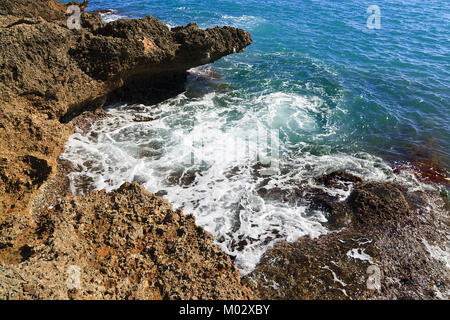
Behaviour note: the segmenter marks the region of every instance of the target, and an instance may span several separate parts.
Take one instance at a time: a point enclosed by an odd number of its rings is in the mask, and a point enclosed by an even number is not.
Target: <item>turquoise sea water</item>
[[[194,70],[188,81],[186,93],[155,106],[117,106],[109,110],[115,117],[100,123],[88,134],[77,133],[69,140],[63,157],[77,165],[80,170],[72,174],[73,192],[82,192],[92,188],[115,188],[125,181],[139,181],[152,192],[163,191],[171,202],[196,215],[198,222],[214,234],[217,242],[224,251],[236,257],[236,265],[245,273],[251,270],[262,254],[277,239],[293,240],[304,234],[315,236],[328,231],[321,223],[327,219],[323,213],[310,209],[307,203],[300,201],[294,204],[262,197],[258,191],[262,184],[283,189],[291,189],[300,183],[314,184],[312,178],[339,169],[344,169],[369,179],[394,180],[414,188],[424,187],[410,173],[394,174],[393,164],[427,163],[444,172],[450,168],[450,1],[377,1],[285,0],[269,1],[235,0],[221,1],[141,0],[121,1],[91,0],[89,10],[114,9],[115,13],[102,16],[106,20],[141,17],[151,14],[171,27],[195,21],[203,28],[226,25],[244,28],[251,33],[254,42],[244,53],[228,56],[209,66]],[[280,171],[269,178],[255,176],[251,169],[255,161],[245,157],[223,158],[223,144],[230,146],[237,140],[254,141],[250,128],[257,130],[262,127],[265,131],[278,130],[280,143]],[[206,162],[188,165],[178,158],[190,152],[179,138],[189,136],[194,140],[201,135]],[[381,29],[369,29],[366,24],[369,14],[365,11],[369,5],[379,5],[381,12]],[[151,116],[154,120],[146,123],[132,122],[135,114]]]
[[[255,43],[244,54],[228,58],[215,64],[230,84],[249,93],[266,92],[280,92],[318,95],[325,101],[329,109],[341,108],[347,112],[328,119],[320,119],[325,124],[335,126],[337,131],[326,143],[340,150],[364,150],[382,156],[389,160],[409,158],[419,151],[440,159],[440,164],[449,169],[450,163],[450,1],[339,1],[323,0],[255,1],[241,0],[219,1],[157,1],[153,0],[109,1],[90,2],[90,9],[117,8],[119,16],[140,17],[150,14],[172,26],[186,24],[194,20],[203,28],[218,25],[230,25],[244,28],[252,34]],[[369,16],[365,9],[374,3],[381,8],[381,30],[369,30],[365,22]],[[251,65],[251,71],[239,67],[239,63]],[[238,65],[233,69],[227,68]]]

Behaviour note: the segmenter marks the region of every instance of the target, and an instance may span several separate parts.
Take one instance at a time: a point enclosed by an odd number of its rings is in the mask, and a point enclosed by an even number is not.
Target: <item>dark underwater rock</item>
[[[450,232],[449,207],[446,199],[435,192],[427,191],[410,192],[401,186],[390,183],[374,182],[363,182],[340,172],[322,177],[317,180],[328,186],[348,188],[344,182],[353,182],[351,195],[343,202],[319,192],[313,196],[313,203],[329,213],[328,222],[331,232],[314,239],[303,237],[291,243],[280,242],[267,252],[254,271],[244,278],[247,283],[260,299],[447,299],[450,286],[450,271],[448,267],[448,236]]]

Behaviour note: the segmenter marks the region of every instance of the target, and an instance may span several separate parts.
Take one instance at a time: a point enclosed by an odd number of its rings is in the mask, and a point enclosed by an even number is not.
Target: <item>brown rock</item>
[[[241,283],[239,271],[232,264],[229,257],[223,253],[214,245],[212,236],[200,227],[195,225],[195,220],[178,211],[173,211],[171,205],[165,200],[150,193],[136,183],[126,183],[117,190],[107,193],[103,191],[94,191],[89,196],[68,197],[52,210],[43,214],[47,237],[44,244],[34,247],[35,253],[25,261],[17,266],[4,266],[9,273],[17,275],[6,285],[0,286],[0,298],[5,298],[11,292],[23,292],[25,299],[83,299],[87,298],[104,299],[197,299],[248,299],[252,296],[249,290]],[[71,265],[79,269],[80,286],[73,288],[68,286]],[[178,235],[181,228],[184,232],[182,238]],[[0,270],[0,276],[7,273]],[[167,215],[172,216],[169,223]],[[198,236],[201,229],[202,236]],[[157,231],[164,230],[163,234]]]
[[[30,1],[26,0],[15,1],[7,0],[0,4],[0,100],[3,104],[0,113],[0,137],[1,145],[0,188],[1,210],[10,214],[28,211],[30,201],[44,181],[55,174],[56,159],[63,149],[64,143],[74,128],[66,123],[84,111],[94,110],[102,106],[108,99],[124,99],[132,97],[153,102],[169,97],[183,88],[186,71],[190,68],[215,61],[225,55],[241,51],[252,42],[250,35],[243,30],[229,27],[201,30],[193,24],[171,30],[163,23],[150,16],[142,19],[126,19],[105,24],[97,13],[82,13],[82,30],[69,30],[66,25],[65,4],[49,0]],[[37,177],[36,170],[45,167]]]
[[[243,279],[251,287],[255,295],[262,299],[447,299],[450,286],[450,272],[445,259],[435,252],[449,251],[447,240],[450,230],[448,205],[446,199],[433,192],[411,192],[400,186],[391,183],[369,182],[361,182],[339,172],[322,177],[316,180],[327,186],[349,188],[347,184],[341,183],[341,179],[352,182],[353,191],[348,199],[342,202],[320,193],[312,199],[330,214],[329,219],[330,226],[336,231],[313,239],[303,237],[292,243],[280,242],[272,249],[267,252],[255,270]],[[367,285],[378,282],[376,286]]]
[[[150,16],[142,19],[127,19],[106,24],[102,21],[99,14],[82,12],[82,30],[68,30],[66,9],[69,4],[78,4],[83,11],[88,2],[64,4],[50,0],[1,0],[0,8],[0,145],[0,298],[41,298],[81,299],[91,297],[106,299],[199,297],[248,298],[250,293],[240,284],[239,275],[227,257],[214,246],[211,235],[204,233],[200,236],[194,220],[172,210],[164,200],[147,194],[136,185],[126,185],[114,193],[96,192],[89,198],[69,198],[59,201],[67,192],[67,164],[56,161],[75,125],[84,131],[96,120],[107,115],[99,109],[108,101],[135,97],[150,103],[169,97],[183,88],[187,69],[212,62],[226,55],[241,51],[252,42],[250,35],[241,29],[226,27],[201,30],[193,24],[171,30],[163,23]],[[86,286],[77,290],[67,288],[67,267],[79,264]],[[217,252],[218,261],[207,260],[207,252]],[[173,217],[162,224],[163,209]],[[228,266],[220,272],[213,271],[217,263]],[[204,272],[211,272],[211,277],[204,279]],[[158,227],[165,232],[156,234]],[[72,124],[68,123],[81,114]]]
[[[410,211],[409,206],[403,194],[405,188],[388,183],[369,182],[358,185],[351,194],[348,200],[349,204],[352,208],[355,215],[356,221],[367,224],[375,224],[393,220],[398,221],[406,221],[410,215]]]

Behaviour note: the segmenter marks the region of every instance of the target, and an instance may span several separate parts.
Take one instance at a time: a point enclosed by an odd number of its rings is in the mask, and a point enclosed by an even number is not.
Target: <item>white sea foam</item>
[[[125,18],[126,17],[118,14],[117,15],[117,10],[110,10],[109,12],[101,13],[100,14],[101,17],[104,22],[109,22]]]
[[[365,249],[360,248],[356,248],[347,252],[346,255],[350,258],[357,259],[371,263],[373,263],[371,256],[365,253]]]
[[[320,268],[324,269],[329,270],[331,273],[333,277],[334,282],[336,282],[340,285],[344,287],[348,285],[343,281],[337,277],[336,273],[329,267],[328,266],[324,266]]]
[[[301,138],[323,134],[333,134],[333,127],[320,125],[317,115],[331,116],[320,98],[289,93],[264,93],[259,95],[242,97],[236,92],[219,93],[214,91],[195,98],[183,93],[156,106],[134,105],[123,105],[108,109],[112,116],[97,122],[87,134],[77,132],[71,136],[66,145],[66,151],[61,157],[73,163],[77,169],[69,175],[73,193],[83,193],[93,188],[110,190],[118,187],[125,181],[139,181],[151,192],[165,191],[167,199],[186,213],[194,213],[198,223],[214,234],[217,243],[223,251],[236,257],[235,263],[244,275],[253,269],[265,251],[281,238],[291,242],[304,235],[316,237],[327,232],[323,224],[326,220],[325,215],[317,210],[310,212],[308,203],[301,199],[295,205],[281,201],[264,199],[258,192],[259,186],[265,182],[265,188],[277,188],[289,190],[301,183],[315,185],[314,178],[336,170],[345,170],[371,180],[395,180],[411,187],[418,187],[420,183],[411,176],[398,176],[380,159],[363,153],[350,155],[346,154],[315,155],[308,152],[291,151],[309,143]],[[261,135],[269,128],[277,128],[279,132],[279,156],[276,169],[268,176],[255,174],[256,156],[247,150],[260,150]],[[270,156],[263,152],[259,153],[259,163],[272,163],[274,152],[274,144],[263,144],[265,150],[270,148]],[[138,115],[144,115],[153,119],[149,122],[134,122],[133,118]],[[349,194],[330,189],[326,189],[343,199]]]
[[[235,16],[227,15],[223,15],[222,18],[222,24],[231,25],[237,27],[243,28],[247,28],[248,29],[263,23],[267,22],[267,20],[261,17],[258,17],[249,15]]]

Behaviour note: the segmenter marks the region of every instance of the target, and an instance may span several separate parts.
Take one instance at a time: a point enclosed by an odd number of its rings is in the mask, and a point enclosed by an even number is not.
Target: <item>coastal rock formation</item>
[[[448,263],[448,237],[450,230],[448,200],[432,192],[410,192],[396,184],[376,182],[365,182],[346,173],[336,172],[318,179],[319,183],[325,186],[339,188],[347,188],[350,181],[354,186],[349,198],[342,202],[320,195],[312,200],[329,214],[329,228],[335,231],[314,239],[303,237],[292,243],[281,242],[267,252],[259,265],[245,280],[258,296],[264,299],[448,299],[450,290],[450,267]]]
[[[0,5],[0,169],[0,299],[362,299],[366,298],[387,299],[411,298],[422,299],[448,298],[450,283],[448,260],[449,208],[445,199],[432,192],[412,192],[392,183],[369,182],[341,171],[318,178],[316,184],[352,192],[344,202],[319,189],[309,190],[302,186],[289,190],[262,185],[258,191],[261,196],[295,205],[300,197],[328,214],[327,226],[332,232],[315,239],[304,237],[292,243],[281,242],[268,252],[255,270],[242,281],[229,257],[217,249],[210,234],[196,225],[194,217],[174,210],[166,200],[146,191],[136,183],[126,183],[113,192],[95,191],[85,196],[67,195],[67,173],[74,168],[56,161],[75,125],[83,131],[95,120],[109,116],[100,109],[105,103],[119,100],[155,103],[182,91],[187,69],[214,61],[225,55],[241,51],[252,42],[250,35],[243,30],[230,27],[219,27],[202,30],[194,23],[171,29],[151,16],[141,19],[126,19],[105,24],[97,13],[82,13],[81,30],[68,30],[65,4],[50,0],[1,0]],[[134,121],[148,121],[145,117]]]
[[[218,27],[202,30],[195,24],[170,29],[163,23],[150,16],[140,19],[126,19],[109,23],[104,23],[98,13],[81,12],[81,29],[70,30],[67,25],[66,4],[50,0],[2,0],[0,7],[0,145],[0,298],[249,298],[249,294],[239,281],[239,273],[230,262],[229,258],[218,251],[209,235],[195,226],[193,218],[174,211],[162,199],[146,193],[137,185],[127,185],[113,193],[97,192],[86,198],[71,198],[64,186],[66,179],[57,159],[74,127],[68,122],[84,112],[91,112],[91,119],[106,116],[100,109],[106,101],[120,99],[155,102],[182,91],[187,69],[216,61],[226,55],[242,51],[252,42],[249,32],[231,27]],[[66,268],[69,263],[82,268],[85,281],[81,291],[67,293]],[[87,3],[70,2],[84,10]],[[82,127],[90,124],[75,120],[74,124]]]
[[[174,211],[167,201],[150,193],[136,183],[126,183],[113,192],[95,191],[87,196],[65,198],[54,207],[43,212],[38,222],[37,234],[41,241],[36,241],[36,245],[24,248],[23,262],[18,266],[8,266],[0,264],[0,299],[247,299],[251,297],[251,292],[241,284],[239,273],[231,262],[230,258],[214,245],[212,235],[196,225],[193,215],[185,215],[180,211]]]
[[[163,23],[150,16],[142,19],[126,19],[104,24],[98,13],[82,13],[80,30],[69,30],[66,24],[67,17],[65,11],[67,5],[49,0],[39,0],[32,2],[25,0],[12,1],[6,0],[0,6],[0,100],[3,104],[0,113],[0,134],[2,146],[0,153],[0,175],[2,182],[0,189],[1,211],[15,214],[28,210],[30,200],[42,183],[55,173],[56,159],[73,128],[67,122],[84,111],[98,109],[111,96],[122,98],[145,99],[156,101],[167,97],[182,89],[186,72],[190,68],[215,61],[223,56],[244,50],[252,41],[250,35],[243,30],[230,27],[219,27],[202,30],[195,24],[170,29]],[[139,96],[139,91],[144,92],[146,96]]]

